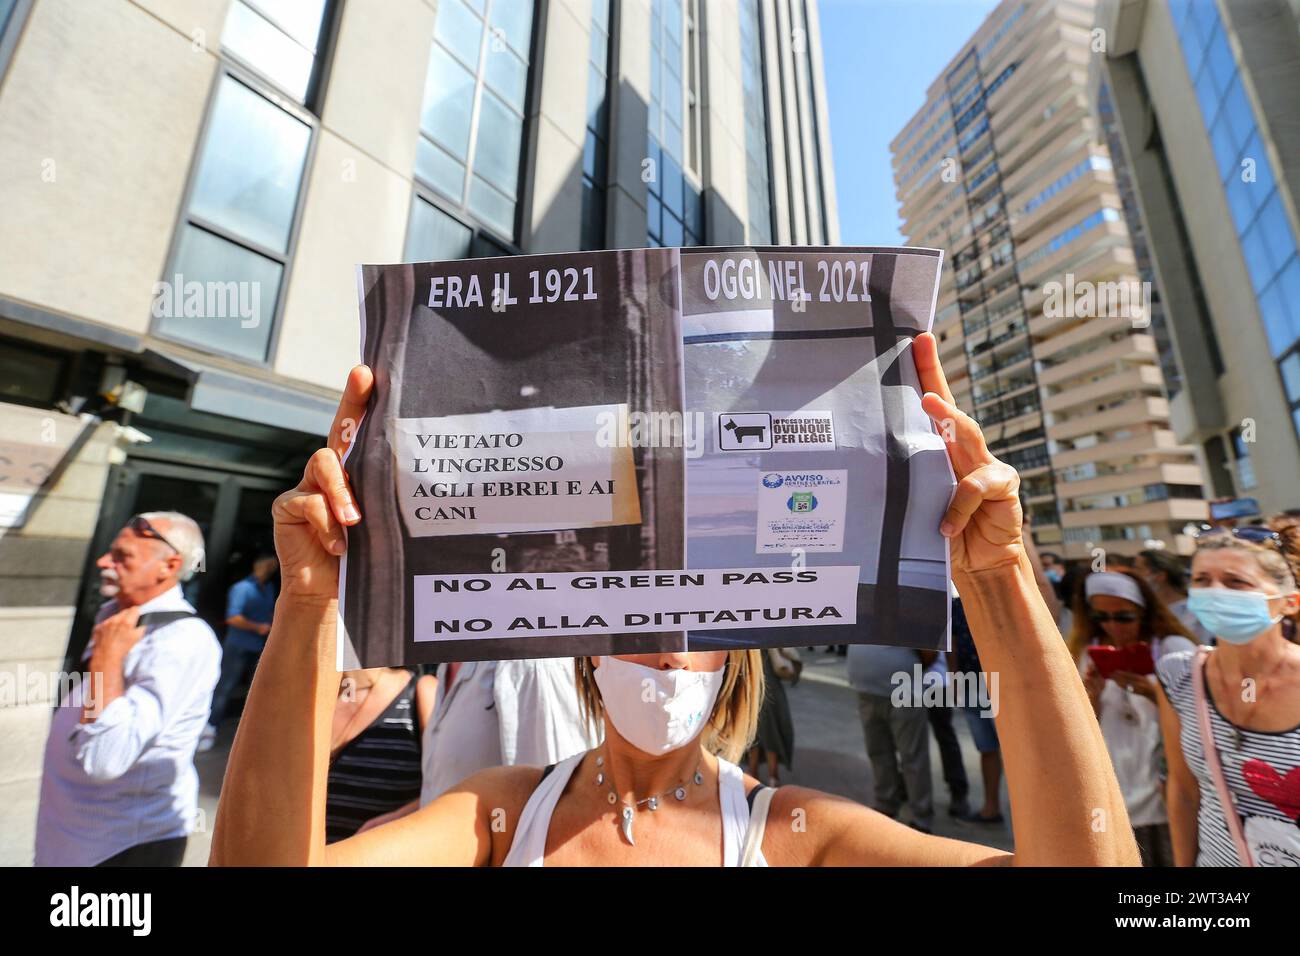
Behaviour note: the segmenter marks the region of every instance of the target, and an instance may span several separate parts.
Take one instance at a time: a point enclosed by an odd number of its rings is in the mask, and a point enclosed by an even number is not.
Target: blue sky
[[[818,0],[842,243],[846,245],[888,245],[902,243],[888,144],[924,102],[927,87],[997,5],[996,0]]]

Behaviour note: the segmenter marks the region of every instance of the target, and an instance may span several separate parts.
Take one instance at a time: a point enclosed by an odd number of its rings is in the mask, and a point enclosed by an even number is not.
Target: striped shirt
[[[1209,772],[1203,749],[1192,681],[1195,651],[1185,651],[1166,655],[1156,663],[1157,675],[1180,721],[1180,743],[1185,761],[1196,779],[1200,790],[1197,866],[1242,866],[1219,799],[1217,788]],[[1300,766],[1300,727],[1280,732],[1261,732],[1238,727],[1224,718],[1214,702],[1207,681],[1206,693],[1212,731],[1227,785],[1237,812],[1244,818],[1255,816],[1290,821],[1280,808],[1254,791],[1243,775],[1243,766],[1252,761],[1262,761],[1283,777]]]
[[[370,725],[342,748],[329,769],[326,814],[326,842],[334,842],[354,835],[365,822],[417,800],[421,790],[421,735],[415,705],[418,678],[412,676],[400,693]]]

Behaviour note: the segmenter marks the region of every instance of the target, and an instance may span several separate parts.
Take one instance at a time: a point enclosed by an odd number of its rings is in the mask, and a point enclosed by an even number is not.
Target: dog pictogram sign
[[[750,451],[769,450],[773,447],[772,426],[772,414],[764,412],[756,413],[722,413],[717,416],[718,426],[718,451]]]

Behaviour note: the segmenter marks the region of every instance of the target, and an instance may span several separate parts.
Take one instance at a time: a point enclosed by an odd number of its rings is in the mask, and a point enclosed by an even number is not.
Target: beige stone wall
[[[340,390],[349,370],[360,358],[356,264],[401,261],[411,198],[411,181],[395,173],[327,128],[321,132],[307,188],[309,197],[299,235],[295,267],[290,275],[274,368],[279,375]]]
[[[581,245],[583,147],[586,135],[591,9],[593,0],[555,0],[544,7],[548,15],[544,24],[540,69],[537,75],[541,94],[530,116],[534,134],[533,152],[528,158],[534,171],[524,190],[524,218],[525,252],[534,253],[572,251]]]
[[[33,8],[0,90],[0,210],[0,295],[137,333],[147,329],[154,281],[161,275],[215,65],[213,53],[195,44],[184,24],[194,20],[211,30],[222,4],[195,2],[174,7],[166,20],[127,0],[39,0]]]
[[[720,245],[739,244],[745,242],[748,206],[745,127],[738,6],[735,0],[715,0],[703,6],[702,15],[706,19],[702,60],[705,72],[702,123],[704,134],[704,179],[708,185],[706,214],[709,225],[709,243]]]
[[[610,239],[612,248],[638,248],[646,245],[647,231],[646,209],[648,190],[642,174],[648,143],[648,111],[650,83],[650,48],[651,12],[648,0],[620,0],[618,16],[621,28],[616,39],[618,76],[614,88],[611,113],[610,180]]]
[[[340,388],[350,367],[360,361],[356,265],[401,261],[410,209],[413,171],[425,77],[435,17],[433,8],[422,0],[353,0],[344,6],[313,162],[307,174],[303,214],[294,261],[291,267],[273,369],[278,375],[330,388]]]

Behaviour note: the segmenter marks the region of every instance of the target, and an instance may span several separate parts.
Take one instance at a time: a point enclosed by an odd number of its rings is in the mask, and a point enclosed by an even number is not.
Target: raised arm
[[[969,865],[1139,865],[1139,857],[1119,788],[1084,686],[1040,592],[1023,543],[1017,472],[990,454],[977,424],[956,408],[940,368],[934,336],[925,333],[914,341],[914,358],[925,394],[922,405],[950,439],[948,451],[958,483],[940,530],[949,538],[953,574],[989,685],[1013,811],[1015,854],[967,842],[925,834],[851,801],[798,787],[783,787],[774,795],[762,850],[772,865],[964,866]]]
[[[502,845],[493,843],[493,834],[511,835],[519,811],[540,774],[530,768],[495,768],[470,779],[423,809],[328,847],[325,838],[325,817],[332,719],[340,683],[336,665],[338,558],[346,549],[344,529],[362,520],[341,464],[341,454],[365,411],[373,381],[369,368],[352,369],[325,448],[312,455],[299,486],[279,497],[273,505],[276,547],[283,581],[270,634],[260,660],[228,762],[212,842],[209,865],[469,865],[490,863]],[[420,701],[422,721],[428,717],[429,688]]]
[[[336,657],[338,558],[345,550],[344,528],[361,520],[339,458],[368,404],[373,377],[368,368],[358,367],[351,372],[326,445],[310,458],[299,486],[277,498],[271,511],[282,582],[271,631],[260,660],[228,762],[213,835],[210,865],[310,865],[325,862],[325,809],[331,723],[339,686]]]
[[[343,528],[361,520],[339,458],[367,405],[374,379],[367,367],[352,368],[325,447],[312,456],[297,487],[278,497],[272,507],[282,584],[273,624],[257,669],[230,756],[212,837],[211,865],[307,865],[325,862],[325,788],[329,770],[329,739],[339,680],[333,649],[338,620],[338,557],[345,549]]]
[[[1054,588],[1043,572],[1039,555],[1030,530],[1030,522],[1026,519],[1022,525],[1022,541],[1029,559],[1036,585],[1047,606],[1053,621],[1059,623],[1063,608],[1063,604],[1057,596]]]
[[[955,406],[939,363],[935,339],[928,333],[914,341],[914,357],[924,394],[923,407],[953,439],[947,446],[958,484],[940,530],[950,539],[952,573],[992,692],[996,688],[993,704],[1012,808],[1017,865],[1137,865],[1140,861],[1119,787],[1099,728],[1080,677],[1041,594],[1023,542],[1018,474],[989,452],[977,423]]]

